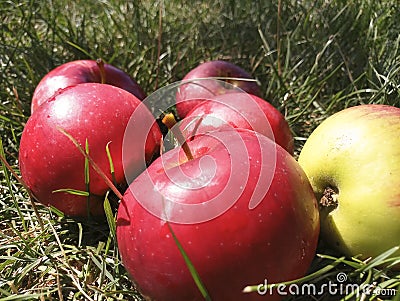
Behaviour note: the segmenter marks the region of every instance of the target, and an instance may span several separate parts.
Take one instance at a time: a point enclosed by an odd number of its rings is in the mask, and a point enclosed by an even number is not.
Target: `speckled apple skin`
[[[337,191],[337,207],[322,209],[321,214],[321,238],[341,253],[350,257],[355,256],[364,259],[377,256],[391,248],[397,246],[400,239],[400,108],[387,105],[373,104],[367,104],[347,108],[332,115],[322,122],[311,134],[307,140],[301,152],[298,160],[306,173],[319,200],[327,187],[334,187]],[[394,256],[400,256],[399,250]]]
[[[179,88],[176,95],[176,109],[180,118],[184,118],[188,112],[201,102],[214,96],[227,93],[242,91],[259,96],[261,92],[257,82],[248,79],[253,79],[250,73],[240,67],[239,66],[228,61],[218,60],[213,60],[202,63],[187,73],[182,80],[182,84]],[[248,80],[225,80],[230,84],[226,85],[224,83],[225,79],[217,80],[194,80],[197,79],[211,78],[209,77],[232,78],[242,78]],[[186,81],[191,81],[187,83],[183,83]]]
[[[105,147],[108,143],[115,170],[115,178],[117,183],[124,183],[125,179],[122,164],[122,146],[125,128],[132,114],[140,105],[141,101],[125,90],[107,84],[85,83],[64,89],[38,108],[29,118],[23,131],[20,143],[19,162],[22,178],[38,200],[47,205],[52,205],[68,215],[75,216],[87,216],[86,197],[62,192],[53,192],[59,189],[72,189],[86,191],[84,174],[85,159],[71,140],[58,129],[62,129],[75,138],[80,145],[84,148],[87,139],[89,146],[89,153],[92,158],[111,180],[110,166]],[[145,163],[158,151],[161,134],[155,122],[148,136],[146,145],[136,145],[134,136],[130,141],[123,142],[129,144],[132,150],[130,160],[138,175],[145,167]],[[102,214],[103,210],[102,197],[108,189],[107,183],[90,167],[90,175],[89,188],[92,198],[90,205],[90,210],[93,215]],[[143,112],[143,119],[154,122],[153,116],[143,105],[139,107]],[[138,132],[147,133],[139,128],[143,122],[138,121]]]
[[[32,113],[43,103],[53,96],[57,91],[68,87],[83,83],[101,83],[101,77],[100,70],[95,60],[76,60],[61,65],[55,68],[45,75],[37,85],[32,97],[31,108]],[[146,97],[145,93],[137,82],[134,80],[126,73],[120,69],[110,64],[104,64],[105,78],[105,83],[124,89],[142,100]]]
[[[248,285],[264,283],[265,278],[270,283],[294,279],[305,275],[315,254],[319,231],[319,217],[315,197],[306,176],[296,161],[289,153],[266,137],[247,130],[238,130],[240,136],[232,131],[221,132],[228,142],[224,145],[209,136],[200,137],[188,143],[195,158],[190,161],[185,160],[181,149],[174,149],[164,154],[158,159],[130,185],[118,209],[117,224],[117,240],[122,260],[132,279],[142,293],[151,300],[204,300],[195,284],[172,236],[166,221],[147,211],[142,205],[143,198],[162,210],[163,198],[167,198],[181,204],[201,204],[222,193],[230,177],[240,183],[246,175],[246,168],[249,173],[247,183],[241,187],[242,193],[230,208],[217,217],[204,222],[191,224],[170,223],[174,232],[199,274],[213,300],[265,300],[266,296],[255,293],[244,295],[242,289]],[[255,209],[249,209],[249,201],[256,185],[269,185],[259,176],[262,164],[264,168],[273,170],[273,177],[269,190]],[[196,175],[208,173],[206,163],[199,162],[208,156],[217,162],[215,175],[209,184],[200,189],[192,189],[201,179]],[[250,160],[243,159],[243,163],[231,171],[230,152],[226,149],[240,147],[244,144],[247,149]],[[185,219],[196,213],[168,206],[167,215],[172,218],[182,215]],[[261,163],[261,148],[267,157],[270,153],[276,160],[276,168],[271,160]],[[181,172],[194,177],[192,181],[180,182]],[[280,295],[268,296],[268,300],[280,300]],[[229,191],[225,191],[226,197],[229,203]],[[199,209],[198,215],[205,214]]]
[[[260,97],[251,94],[237,92],[239,93],[229,93],[216,96],[207,101],[201,103],[191,110],[182,121],[180,127],[187,137],[198,134],[227,128],[239,128],[253,130],[262,134],[272,139],[286,150],[293,155],[294,151],[294,140],[288,123],[282,113],[270,103]]]

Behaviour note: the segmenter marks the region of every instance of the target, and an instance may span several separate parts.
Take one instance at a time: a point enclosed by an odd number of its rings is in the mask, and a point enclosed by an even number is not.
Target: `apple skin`
[[[184,132],[186,137],[211,131],[220,130],[227,127],[240,128],[253,130],[262,134],[272,139],[286,150],[293,155],[294,151],[294,140],[288,123],[285,118],[275,107],[265,100],[255,95],[244,93],[230,93],[216,96],[209,100],[201,103],[192,109],[181,122],[180,128]]]
[[[321,123],[309,137],[300,153],[298,161],[308,176],[317,197],[321,197],[326,187],[332,187],[337,191],[338,208],[321,207],[321,237],[340,252],[348,256],[361,255],[361,258],[375,257],[392,247],[398,245],[400,238],[400,123],[400,108],[384,105],[360,105],[345,109],[331,116]]]
[[[71,86],[83,83],[101,83],[101,75],[99,67],[95,60],[76,60],[61,65],[52,70],[43,77],[36,87],[32,97],[31,108],[31,114],[43,103],[50,98],[59,90]],[[142,89],[128,74],[112,65],[104,63],[104,65],[106,84],[108,84],[119,87],[131,93],[141,100],[143,100],[146,96],[145,92]]]
[[[132,171],[138,174],[146,167],[146,161],[150,161],[153,155],[158,152],[161,133],[151,113],[142,106],[142,102],[127,91],[111,85],[94,83],[84,83],[61,90],[55,96],[44,103],[30,116],[23,131],[20,143],[19,161],[21,176],[36,198],[45,205],[52,205],[70,216],[87,216],[86,197],[63,192],[52,192],[61,189],[73,189],[86,191],[84,176],[84,165],[85,159],[71,140],[58,129],[61,128],[74,137],[84,149],[87,138],[89,146],[89,153],[92,158],[111,180],[110,164],[106,152],[106,147],[108,143],[115,170],[116,184],[122,184],[125,180],[122,161],[122,144],[126,126],[133,112],[138,109],[143,110],[141,120],[137,120],[137,135],[146,134],[142,125],[153,124],[147,138],[145,145],[136,144],[134,139],[125,142],[133,155],[126,157]],[[105,181],[90,167],[90,192],[93,199],[90,210],[91,214],[98,215],[103,213],[102,197],[109,188]]]
[[[249,284],[261,284],[267,278],[270,283],[303,277],[315,255],[319,231],[319,215],[315,197],[306,176],[294,158],[282,148],[266,137],[253,131],[239,129],[216,132],[212,136],[207,134],[187,142],[195,158],[188,162],[181,148],[172,149],[157,159],[140,175],[133,181],[125,193],[118,210],[117,219],[117,240],[123,264],[141,293],[151,300],[203,300],[173,239],[165,218],[166,213],[174,232],[195,267],[213,300],[264,300],[265,296],[254,293],[244,295],[241,290]],[[257,206],[249,210],[249,202],[255,189],[266,186],[267,190]],[[239,165],[231,161],[232,153],[244,148],[250,160],[241,158]],[[217,210],[221,214],[215,214],[214,207],[208,207],[210,199],[221,197],[222,207],[227,210]],[[207,185],[199,185],[209,173],[215,174]],[[239,192],[227,189],[228,177],[233,181],[233,185]],[[207,160],[216,161],[215,170],[210,170]],[[270,172],[270,182],[261,174],[263,169]],[[167,199],[175,204],[161,208]],[[273,296],[267,300],[280,300],[280,296]]]
[[[204,62],[193,69],[184,76],[182,85],[179,88],[176,95],[176,107],[177,113],[180,118],[184,118],[189,111],[201,102],[216,95],[234,92],[238,92],[238,88],[242,89],[245,92],[259,96],[261,92],[257,83],[253,81],[229,80],[202,80],[192,81],[199,78],[220,77],[229,77],[236,78],[251,79],[252,77],[249,73],[231,62],[219,60],[214,60],[212,61]],[[183,83],[186,81],[191,81],[188,83]]]

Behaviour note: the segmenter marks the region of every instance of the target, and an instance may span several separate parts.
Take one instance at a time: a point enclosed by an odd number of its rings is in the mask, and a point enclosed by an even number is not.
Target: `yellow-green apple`
[[[220,130],[228,127],[249,129],[260,133],[270,138],[285,149],[292,155],[294,151],[293,137],[288,123],[283,115],[275,107],[265,100],[257,96],[242,92],[231,93],[218,95],[207,101],[202,102],[191,110],[182,121],[180,126],[186,137],[211,131]]]
[[[360,255],[363,259],[376,256],[400,243],[400,109],[392,106],[384,105],[360,105],[345,109],[331,116],[321,123],[310,136],[301,151],[298,161],[305,171],[320,202],[321,212],[321,236],[334,247],[348,256]]]
[[[123,89],[108,84],[84,83],[63,89],[35,110],[29,118],[23,131],[20,143],[19,161],[22,178],[38,200],[46,205],[52,205],[70,216],[85,216],[88,212],[86,196],[78,195],[67,192],[54,192],[61,189],[89,191],[91,199],[89,203],[90,211],[93,215],[101,214],[103,206],[101,201],[108,188],[107,183],[90,167],[89,187],[86,186],[85,175],[85,157],[79,151],[77,147],[65,133],[69,133],[84,149],[87,141],[89,146],[89,154],[109,179],[113,179],[110,169],[110,161],[107,155],[106,146],[108,145],[114,169],[114,177],[116,184],[123,184],[125,180],[122,158],[122,145],[124,140],[124,146],[127,150],[125,159],[131,173],[139,174],[158,151],[161,134],[153,117],[138,98]],[[130,129],[133,136],[128,140],[123,138],[128,121],[135,110],[140,110],[135,127]],[[135,138],[145,134],[146,143],[136,143]]]
[[[241,291],[249,284],[290,280],[304,276],[314,256],[319,233],[319,215],[316,200],[308,179],[294,158],[286,151],[270,139],[253,131],[242,129],[232,129],[203,134],[186,143],[192,155],[190,160],[184,153],[183,148],[175,148],[161,155],[140,175],[129,186],[119,206],[117,218],[117,239],[122,262],[141,293],[151,300],[204,300],[195,283],[173,236],[177,238],[196,269],[212,300],[264,300],[265,296],[256,293],[245,294]],[[267,300],[279,300],[281,296],[274,294]]]
[[[188,112],[199,103],[207,99],[216,95],[234,92],[237,92],[237,87],[248,93],[256,95],[260,95],[260,89],[257,83],[253,80],[251,75],[246,71],[240,67],[230,62],[221,60],[212,60],[200,64],[185,75],[176,95],[176,109],[179,116],[181,118],[185,117]],[[215,78],[228,78],[221,80],[216,80]],[[207,79],[208,78],[213,78],[215,79]]]
[[[52,70],[43,77],[36,87],[32,97],[31,108],[32,113],[43,103],[61,89],[83,83],[104,83],[119,87],[131,93],[141,100],[143,100],[146,96],[146,95],[140,86],[126,73],[120,69],[112,65],[104,63],[100,60],[76,60],[61,65]]]

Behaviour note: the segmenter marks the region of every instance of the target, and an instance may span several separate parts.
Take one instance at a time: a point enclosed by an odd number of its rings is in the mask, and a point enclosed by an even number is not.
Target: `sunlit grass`
[[[202,61],[225,58],[251,72],[261,84],[263,97],[272,103],[287,117],[296,139],[296,156],[312,130],[329,115],[345,107],[365,103],[382,103],[400,106],[400,21],[400,6],[396,0],[304,1],[289,0],[275,1],[143,1],[94,0],[84,1],[63,1],[7,0],[0,2],[1,29],[0,34],[0,151],[9,166],[2,162],[0,181],[0,300],[135,300],[142,300],[130,281],[120,261],[115,241],[113,194],[109,194],[105,202],[107,217],[102,220],[74,220],[63,216],[61,212],[38,205],[32,206],[28,193],[19,179],[18,159],[19,140],[25,123],[30,114],[30,100],[36,85],[49,70],[68,61],[87,58],[100,58],[131,74],[148,94],[163,86],[182,79],[185,73]],[[344,259],[321,245],[310,271],[313,283],[325,283],[343,271],[355,282],[375,281],[386,287],[399,288],[400,276],[386,268],[371,263],[400,260],[381,257],[366,263],[353,259]],[[317,296],[315,300],[329,300],[330,295]],[[358,297],[368,301],[371,296]],[[307,296],[294,298],[308,300]]]

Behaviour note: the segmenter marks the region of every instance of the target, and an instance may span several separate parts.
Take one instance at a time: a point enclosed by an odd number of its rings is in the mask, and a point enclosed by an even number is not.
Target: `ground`
[[[114,220],[73,220],[56,211],[31,202],[27,191],[19,181],[18,158],[19,141],[24,125],[30,114],[30,101],[36,85],[49,70],[65,62],[77,59],[102,59],[129,73],[149,95],[159,88],[181,79],[184,74],[201,62],[214,59],[225,59],[237,64],[252,74],[259,82],[263,97],[279,109],[286,117],[295,136],[296,158],[310,132],[328,116],[346,107],[366,103],[382,103],[400,107],[400,24],[398,20],[400,9],[397,0],[380,1],[366,0],[335,1],[325,0],[231,1],[227,0],[205,1],[120,1],[116,0],[94,1],[49,1],[22,0],[18,1],[1,1],[0,6],[1,25],[0,36],[0,127],[2,167],[0,181],[0,300],[141,300],[120,261],[112,228]],[[340,272],[345,273],[353,283],[379,283],[382,287],[397,288],[400,283],[400,276],[383,268],[376,268],[376,262],[382,262],[386,254],[367,264],[332,253],[321,243],[307,280],[312,283],[329,283]],[[316,301],[338,299],[327,293],[315,297]],[[372,297],[365,295],[357,299]]]

